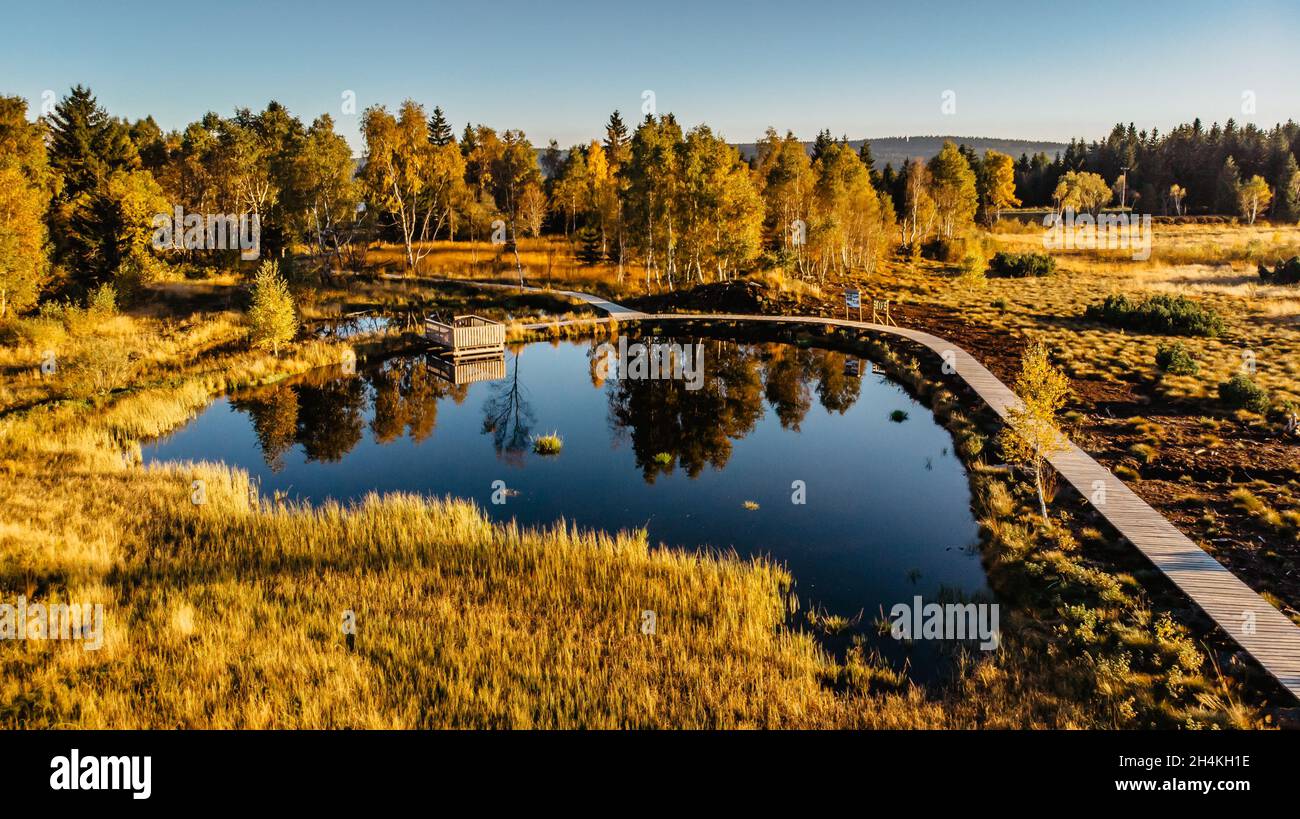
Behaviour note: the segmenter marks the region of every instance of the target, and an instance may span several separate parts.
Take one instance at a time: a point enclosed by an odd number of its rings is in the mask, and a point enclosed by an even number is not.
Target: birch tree
[[[367,147],[366,162],[362,177],[370,201],[392,216],[402,235],[408,269],[415,270],[419,261],[431,251],[428,243],[451,221],[452,208],[460,198],[460,189],[465,179],[465,159],[455,142],[437,145],[429,140],[426,117],[423,108],[412,100],[406,100],[395,118],[382,105],[366,109],[362,121],[362,132]]]
[[[1051,363],[1045,345],[1036,342],[1027,348],[1022,358],[1021,371],[1014,390],[1023,402],[1023,407],[1011,409],[1000,441],[1003,452],[1009,461],[1026,465],[1033,474],[1042,517],[1048,520],[1043,478],[1048,459],[1054,454],[1063,450],[1066,444],[1057,424],[1057,414],[1064,405],[1069,393],[1069,382],[1065,374]]]

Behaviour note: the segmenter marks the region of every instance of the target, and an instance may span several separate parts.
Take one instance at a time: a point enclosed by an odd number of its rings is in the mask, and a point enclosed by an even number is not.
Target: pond
[[[610,530],[646,528],[651,541],[677,548],[713,547],[773,559],[789,567],[803,608],[862,619],[856,629],[887,657],[908,659],[915,680],[932,678],[943,652],[921,644],[904,648],[871,625],[896,602],[991,598],[977,551],[978,527],[971,513],[969,484],[949,434],[926,408],[864,361],[840,353],[782,344],[679,337],[687,367],[645,378],[630,363],[635,345],[615,362],[596,341],[536,342],[509,350],[503,360],[462,364],[457,374],[434,356],[400,356],[347,376],[336,369],[219,399],[180,430],[143,448],[146,462],[217,460],[248,470],[268,497],[274,490],[305,501],[357,499],[370,492],[402,491],[473,498],[492,518],[544,525],[561,517],[580,526]],[[533,452],[533,436],[558,433],[563,449],[553,456]]]

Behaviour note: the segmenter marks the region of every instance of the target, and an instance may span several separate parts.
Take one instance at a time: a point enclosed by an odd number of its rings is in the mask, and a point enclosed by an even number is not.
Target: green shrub
[[[1247,374],[1239,372],[1232,377],[1229,381],[1221,383],[1218,388],[1220,399],[1229,407],[1233,409],[1243,409],[1262,414],[1268,410],[1270,402],[1269,395],[1266,389],[1259,385]]]
[[[163,262],[148,253],[133,254],[123,260],[115,275],[114,281],[118,295],[127,302],[134,300],[148,284],[162,280],[172,275],[170,268]]]
[[[1199,369],[1199,365],[1181,342],[1177,342],[1171,345],[1159,345],[1155,359],[1157,367],[1163,371],[1175,375],[1191,375],[1197,373]]]
[[[970,251],[962,260],[959,267],[958,281],[968,287],[982,287],[986,283],[985,274],[988,262],[985,257],[976,251]]]
[[[933,239],[922,246],[921,256],[948,264],[961,264],[971,253],[988,259],[988,251],[984,251],[984,240],[976,235],[970,235],[970,237],[956,237]]]
[[[1211,308],[1205,308],[1184,296],[1163,294],[1152,296],[1138,303],[1121,294],[1108,296],[1102,303],[1089,306],[1084,314],[1085,318],[1102,322],[1125,330],[1163,334],[1212,337],[1220,335],[1224,332],[1223,319]]]
[[[1260,279],[1266,284],[1295,284],[1300,283],[1300,256],[1294,256],[1287,260],[1280,261],[1270,270],[1266,264],[1260,263],[1258,267]]]
[[[1001,278],[1016,278],[1039,277],[1051,275],[1055,272],[1055,261],[1050,255],[1043,253],[1010,253],[1002,251],[995,254],[989,262],[989,275]]]
[[[77,312],[78,308],[74,305],[65,301],[50,300],[40,304],[37,315],[40,319],[58,323],[67,329],[69,322],[69,314]]]

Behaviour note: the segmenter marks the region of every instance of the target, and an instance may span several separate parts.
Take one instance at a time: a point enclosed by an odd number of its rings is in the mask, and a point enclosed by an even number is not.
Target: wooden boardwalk
[[[1063,440],[1064,448],[1049,459],[1052,465],[1126,539],[1143,554],[1290,693],[1300,700],[1300,628],[1191,540],[1102,465],[1069,440]],[[953,378],[961,378],[1004,420],[1011,409],[1023,406],[1019,398],[976,359],[952,343],[923,331],[851,320],[806,316],[781,316],[738,314],[645,314],[592,296],[557,290],[597,306],[611,305],[610,316],[525,325],[527,329],[539,330],[555,326],[604,323],[615,320],[674,321],[687,320],[732,321],[828,325],[907,338],[922,345],[949,362]]]

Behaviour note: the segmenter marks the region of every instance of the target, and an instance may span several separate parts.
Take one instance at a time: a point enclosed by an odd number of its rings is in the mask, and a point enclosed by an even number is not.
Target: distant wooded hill
[[[1040,151],[1053,159],[1057,152],[1063,152],[1067,147],[1067,143],[998,138],[951,136],[912,136],[850,140],[849,144],[857,151],[864,141],[870,142],[876,170],[883,170],[886,164],[892,164],[895,169],[900,168],[904,160],[910,158],[928,159],[938,154],[945,140],[959,145],[966,144],[982,156],[988,148],[1008,155],[1017,160],[1022,153],[1032,156]],[[753,156],[756,148],[755,143],[743,143],[736,146],[747,160]],[[807,140],[804,145],[811,151],[812,142]]]

